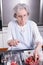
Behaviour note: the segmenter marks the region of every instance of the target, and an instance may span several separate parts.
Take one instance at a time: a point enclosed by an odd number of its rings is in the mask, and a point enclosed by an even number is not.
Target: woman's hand
[[[34,52],[35,61],[37,61],[39,59],[39,55],[37,51]]]
[[[19,41],[20,40],[9,40],[8,43],[9,46],[14,46],[18,45]]]
[[[34,53],[35,57],[35,62],[39,57],[39,53],[42,47],[42,43],[40,42],[35,43],[37,44],[37,48],[36,46]]]

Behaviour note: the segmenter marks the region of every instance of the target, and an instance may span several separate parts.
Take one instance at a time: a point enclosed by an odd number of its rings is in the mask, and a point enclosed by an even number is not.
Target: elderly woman
[[[29,10],[27,5],[25,4],[18,4],[14,7],[13,11],[14,9],[14,18],[16,18],[16,20],[13,20],[9,22],[8,27],[8,45],[10,46],[14,46],[14,49],[20,50],[21,49],[33,49],[34,47],[35,50],[36,56],[38,51],[41,47],[42,43],[42,38],[38,30],[37,24],[33,21],[27,19],[29,19]]]

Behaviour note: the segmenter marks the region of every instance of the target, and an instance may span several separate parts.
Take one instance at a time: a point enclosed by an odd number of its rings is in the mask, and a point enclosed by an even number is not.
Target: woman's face
[[[27,11],[24,9],[19,10],[16,14],[17,14],[16,17],[19,25],[22,26],[26,24],[28,17]]]

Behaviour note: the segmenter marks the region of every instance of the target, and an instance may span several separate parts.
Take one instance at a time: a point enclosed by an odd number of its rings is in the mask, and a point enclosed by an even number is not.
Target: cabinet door
[[[7,39],[7,27],[3,27],[2,31],[3,29],[3,40],[4,48],[8,48]]]
[[[7,32],[3,32],[3,38],[4,48],[8,48],[7,39]]]
[[[0,48],[3,48],[4,44],[3,43],[2,31],[0,31]]]
[[[43,39],[43,26],[38,26],[40,34],[41,34],[41,35]]]

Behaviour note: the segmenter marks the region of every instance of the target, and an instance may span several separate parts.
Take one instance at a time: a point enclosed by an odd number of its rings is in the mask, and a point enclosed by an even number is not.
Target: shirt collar
[[[26,29],[27,25],[27,23],[23,26],[19,26],[17,23],[17,28],[19,32],[23,31],[23,33]]]

